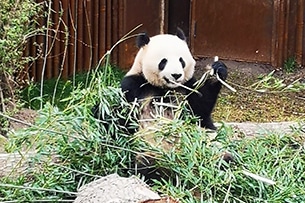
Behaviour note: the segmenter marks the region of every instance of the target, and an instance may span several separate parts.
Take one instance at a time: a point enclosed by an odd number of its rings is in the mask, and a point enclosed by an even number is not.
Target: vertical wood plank
[[[83,17],[84,19],[83,10],[83,0],[79,0],[78,3],[78,9],[76,18],[77,20],[77,25],[76,29],[77,35],[77,56],[77,60],[76,65],[77,63],[76,72],[81,72],[84,64],[84,60],[85,60],[83,55],[84,45],[84,22]]]
[[[60,29],[60,25],[61,23],[59,18],[62,16],[59,16],[60,9],[63,7],[59,6],[63,3],[60,1],[55,1],[54,0],[53,5],[54,12],[52,12],[52,20],[54,24],[53,23],[52,30],[53,28],[55,32],[51,32],[53,37],[48,39],[52,40],[52,41],[50,49],[51,50],[50,59],[52,65],[47,67],[46,76],[47,79],[55,77],[54,78],[58,76],[59,75],[61,50],[61,35],[62,29]]]
[[[92,62],[93,60],[92,66],[93,69],[96,65],[99,59],[98,55],[99,45],[99,25],[99,11],[100,1],[96,0],[94,0],[93,3],[92,16],[93,20],[92,25],[92,39],[93,55]]]

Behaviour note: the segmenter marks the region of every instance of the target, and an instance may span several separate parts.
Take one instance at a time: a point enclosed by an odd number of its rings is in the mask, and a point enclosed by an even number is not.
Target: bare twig
[[[4,100],[4,96],[3,91],[1,85],[2,81],[0,79],[0,95],[1,107],[1,111],[5,113],[6,111],[5,103]]]
[[[41,76],[41,80],[40,93],[41,102],[40,103],[40,109],[42,109],[43,105],[43,99],[42,101],[43,96],[43,92],[44,78],[46,67],[47,60],[48,54],[47,55],[49,47],[48,45],[49,43],[48,35],[50,23],[51,13],[51,9],[52,11],[51,7],[52,1],[49,1],[48,8],[47,26],[47,31],[46,29],[47,34],[46,41],[45,50],[45,54],[43,64]]]
[[[107,51],[99,61],[97,65],[97,69],[101,64],[103,60],[104,60],[106,56],[110,55],[110,54],[112,51],[116,46],[124,41],[126,41],[128,39],[138,36],[138,34],[133,35],[129,35],[143,25],[141,24],[137,26],[131,30],[116,42],[110,49],[110,50]]]
[[[270,179],[260,176],[256,174],[254,174],[245,170],[241,171],[246,175],[256,180],[266,183],[270,185],[275,185],[276,183],[276,182]]]
[[[61,19],[60,20],[59,26],[61,22],[62,23],[65,29],[65,44],[63,56],[60,68],[60,71],[55,84],[53,95],[52,104],[56,103],[55,102],[57,87],[59,83],[60,78],[61,78],[64,66],[64,63],[66,59],[67,54],[67,50],[69,41],[68,36],[69,38],[69,33],[68,28],[65,22]],[[61,11],[63,11],[62,5],[61,1],[60,3]]]
[[[200,95],[202,94],[198,91],[198,90],[190,88],[180,83],[178,83],[172,80],[170,80],[170,82],[176,85],[186,89],[192,92],[194,92]]]
[[[220,78],[218,74],[219,73],[216,73],[216,77],[218,81],[222,83],[223,85],[229,89],[234,92],[236,92],[236,89],[231,86]]]

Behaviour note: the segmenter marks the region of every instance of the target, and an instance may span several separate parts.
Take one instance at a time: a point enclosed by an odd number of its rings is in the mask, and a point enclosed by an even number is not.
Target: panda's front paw
[[[214,74],[216,74],[217,73],[222,80],[226,80],[228,73],[227,74],[227,69],[226,65],[222,62],[221,61],[217,61],[212,64],[212,68],[214,69]]]

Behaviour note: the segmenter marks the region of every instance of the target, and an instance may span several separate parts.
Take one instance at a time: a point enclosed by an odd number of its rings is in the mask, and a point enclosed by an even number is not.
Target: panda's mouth
[[[179,86],[181,82],[172,80],[167,78],[167,77],[164,76],[163,79],[165,80],[166,84],[167,87],[171,88],[175,88]]]
[[[166,82],[167,83],[173,83],[166,77],[164,77],[164,79]]]

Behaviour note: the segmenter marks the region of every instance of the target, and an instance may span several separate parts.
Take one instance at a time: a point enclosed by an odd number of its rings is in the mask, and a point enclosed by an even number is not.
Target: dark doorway
[[[168,33],[173,34],[175,34],[178,27],[182,29],[187,37],[188,39],[189,35],[189,24],[190,18],[189,20],[190,14],[190,0],[178,0],[180,1],[174,0],[169,0],[168,3]]]

